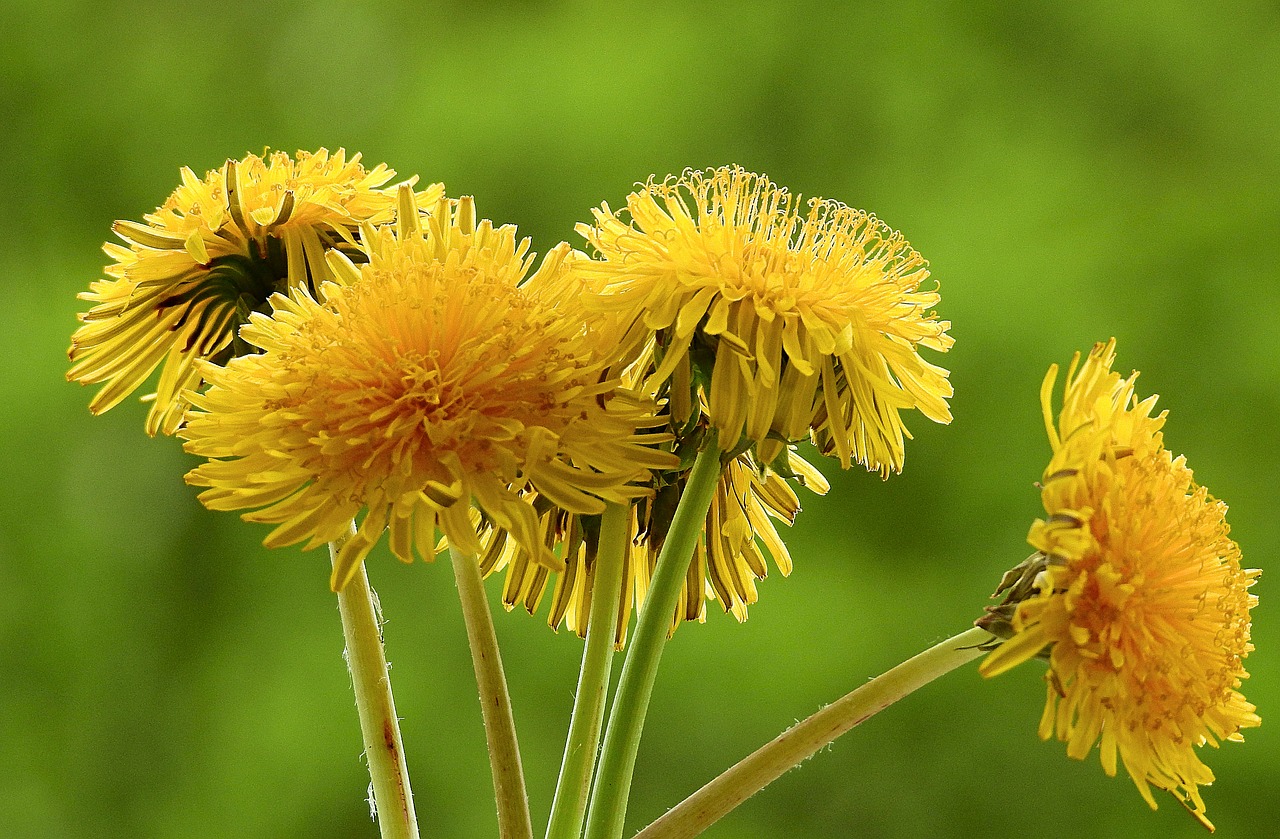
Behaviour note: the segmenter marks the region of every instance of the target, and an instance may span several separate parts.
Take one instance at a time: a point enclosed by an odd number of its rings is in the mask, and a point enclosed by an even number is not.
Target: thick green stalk
[[[792,727],[722,774],[638,833],[634,839],[688,839],[696,836],[768,784],[865,720],[917,689],[983,654],[979,646],[993,637],[983,629],[972,628],[938,644],[891,669]]]
[[[375,599],[362,562],[351,580],[337,595],[346,648],[345,657],[351,674],[367,761],[372,781],[374,807],[382,839],[418,839],[419,835],[403,748],[382,641],[380,619]],[[343,539],[330,544],[331,557],[335,559]]]
[[[450,552],[478,685],[498,812],[500,839],[532,839],[532,828],[527,795],[509,694],[503,670],[491,613],[476,559],[450,546]]]
[[[701,534],[721,473],[720,453],[713,433],[708,438],[705,449],[698,454],[659,556],[625,659],[610,715],[591,801],[586,832],[587,839],[617,839],[621,837],[639,743],[660,660],[667,638],[673,615],[694,549]]]
[[[630,506],[608,503],[602,517],[598,548],[594,562],[587,633],[578,685],[563,759],[548,826],[547,839],[578,839],[582,833],[591,781],[600,740],[619,614],[623,571],[630,532]]]

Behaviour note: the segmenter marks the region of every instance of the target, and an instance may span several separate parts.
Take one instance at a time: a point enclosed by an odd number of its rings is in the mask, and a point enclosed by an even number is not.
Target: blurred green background
[[[1280,547],[1274,497],[1280,456],[1280,13],[1274,3],[871,4],[661,3],[605,7],[586,3],[0,3],[0,281],[8,307],[0,349],[0,836],[20,837],[372,837],[361,749],[324,554],[261,548],[266,529],[202,509],[180,477],[193,463],[171,439],[146,439],[135,399],[95,420],[85,409],[91,392],[63,381],[78,292],[99,276],[112,219],[141,217],[177,186],[180,165],[203,172],[251,150],[341,147],[476,198],[483,215],[517,224],[545,252],[603,199],[617,206],[637,179],[736,161],[802,193],[829,196],[877,212],[930,259],[957,346],[938,361],[953,371],[955,423],[946,428],[912,417],[906,472],[885,482],[862,472],[835,475],[830,496],[811,499],[789,538],[798,566],[790,579],[770,576],[746,625],[718,613],[679,632],[667,652],[642,748],[630,822],[637,829],[782,728],[975,618],[1004,569],[1023,559],[1046,453],[1036,394],[1047,365],[1116,335],[1121,370],[1142,369],[1140,387],[1171,412],[1165,438],[1223,500],[1249,565],[1266,568]],[[1030,665],[987,683],[970,666],[908,698],[767,789],[707,834],[714,837],[1200,836],[1202,832],[1169,796],[1152,814],[1130,784],[1035,737],[1043,699],[1042,668]],[[494,836],[496,823],[473,678],[448,565],[401,567],[382,548],[368,563],[388,619],[387,638],[423,836]],[[1269,573],[1261,581],[1247,691],[1265,725],[1206,757],[1220,780],[1204,794],[1223,837],[1272,837],[1280,820],[1276,601]],[[548,811],[582,645],[522,613],[497,615],[537,823]]]

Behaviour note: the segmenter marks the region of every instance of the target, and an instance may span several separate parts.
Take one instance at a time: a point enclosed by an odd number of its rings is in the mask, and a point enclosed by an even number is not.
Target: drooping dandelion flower
[[[105,412],[143,385],[158,365],[163,366],[145,425],[148,434],[174,434],[188,405],[186,393],[201,386],[200,360],[222,364],[242,351],[235,350],[236,331],[254,311],[265,311],[269,295],[303,287],[313,295],[332,275],[325,261],[325,249],[338,248],[356,256],[360,224],[389,222],[396,206],[395,190],[383,187],[396,173],[382,164],[366,171],[358,154],[348,160],[343,149],[332,155],[325,148],[313,153],[250,155],[207,173],[202,181],[188,168],[181,169],[182,185],[143,223],[119,220],[112,228],[126,245],[106,244],[103,249],[115,261],[105,269],[109,279],[97,281],[80,298],[92,304],[71,340],[69,381],[103,385],[89,405],[94,414]],[[444,194],[438,183],[418,195],[424,205]]]
[[[584,267],[596,296],[592,305],[628,319],[632,326],[626,349],[636,357],[650,350],[657,362],[646,387],[654,392],[671,380],[694,387],[724,451],[754,448],[759,462],[770,463],[791,442],[812,436],[825,453],[834,453],[846,469],[854,460],[884,475],[901,469],[906,431],[900,413],[914,408],[936,422],[950,421],[948,372],[921,359],[918,348],[947,351],[949,322],[936,320],[937,291],[921,287],[929,275],[926,262],[902,237],[873,216],[833,201],[813,199],[804,212],[798,199],[766,178],[734,166],[648,182],[627,197],[625,211],[612,212],[606,204],[594,211],[594,224],[577,226],[603,260]]]
[[[1240,693],[1250,643],[1250,611],[1257,599],[1247,591],[1260,572],[1242,568],[1239,547],[1229,537],[1224,505],[1196,484],[1184,460],[1165,450],[1160,431],[1165,415],[1152,416],[1155,396],[1139,402],[1133,391],[1136,374],[1126,379],[1111,371],[1115,341],[1097,345],[1082,365],[1078,354],[1067,375],[1064,403],[1055,428],[1050,397],[1058,370],[1052,367],[1041,391],[1045,420],[1054,452],[1041,484],[1046,517],[1033,525],[1028,541],[1040,552],[1024,565],[1022,578],[1001,583],[1018,594],[1000,610],[1008,638],[980,666],[991,677],[1034,657],[1048,655],[1048,698],[1038,733],[1067,742],[1067,754],[1081,760],[1098,744],[1103,768],[1111,776],[1122,763],[1146,801],[1155,809],[1151,786],[1169,791],[1210,829],[1199,788],[1215,778],[1195,750],[1202,745],[1241,740],[1240,730],[1260,724],[1255,708]]]
[[[440,201],[420,227],[410,191],[403,187],[396,229],[364,227],[361,246],[368,263],[360,267],[333,251],[328,262],[343,282],[324,285],[320,303],[303,286],[272,298],[273,315],[253,314],[241,337],[264,352],[232,359],[224,368],[205,367],[212,387],[191,399],[196,408],[181,431],[188,451],[212,459],[187,475],[190,483],[208,488],[199,497],[210,509],[255,509],[243,518],[276,525],[264,544],[315,547],[345,535],[359,516],[358,530],[339,552],[330,584],[340,589],[386,529],[393,554],[405,562],[434,557],[437,528],[453,545],[473,554],[481,550],[470,511],[475,507],[551,569],[562,570],[563,563],[541,544],[537,513],[524,496],[532,492],[564,509],[585,514],[600,513],[605,499],[625,503],[645,491],[637,484],[651,468],[668,468],[674,459],[648,445],[666,438],[643,433],[653,409],[600,376],[609,359],[599,358],[582,320],[553,302],[565,277],[567,244],[552,250],[533,274],[527,240],[517,241],[514,228],[476,222],[471,201]]]
[[[695,551],[672,623],[672,632],[683,621],[704,621],[707,600],[717,600],[723,610],[744,622],[749,606],[758,600],[756,581],[768,576],[767,557],[784,577],[792,572],[792,559],[773,522],[793,523],[800,510],[799,500],[788,482],[769,468],[759,469],[745,452],[726,465],[706,520],[704,534]],[[545,543],[564,559],[565,569],[555,576],[501,530],[483,533],[486,546],[480,565],[484,573],[506,572],[502,600],[507,609],[520,605],[533,615],[551,588],[548,624],[557,629],[561,624],[581,637],[586,635],[599,530],[598,517],[580,515],[552,507],[542,512],[540,521]],[[622,647],[631,613],[642,605],[686,472],[655,472],[653,497],[639,500],[632,507],[615,643]],[[807,488],[822,495],[830,488],[820,473],[792,452],[788,464]]]

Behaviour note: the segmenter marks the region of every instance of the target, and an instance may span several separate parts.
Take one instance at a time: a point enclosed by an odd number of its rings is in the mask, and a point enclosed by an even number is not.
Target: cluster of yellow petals
[[[1253,707],[1240,693],[1250,643],[1250,611],[1257,599],[1247,591],[1260,572],[1242,568],[1239,548],[1229,536],[1225,506],[1196,484],[1184,460],[1164,450],[1161,431],[1165,415],[1153,416],[1155,396],[1139,401],[1134,392],[1135,374],[1126,379],[1111,371],[1115,342],[1097,345],[1082,365],[1078,353],[1067,375],[1064,402],[1055,427],[1051,404],[1056,365],[1045,380],[1042,399],[1053,455],[1041,485],[1046,518],[1034,523],[1028,541],[1046,556],[1047,565],[1036,580],[1035,593],[1016,606],[1012,635],[981,664],[988,677],[1048,651],[1048,697],[1039,735],[1066,741],[1069,756],[1083,759],[1098,743],[1103,770],[1114,776],[1119,760],[1153,809],[1152,786],[1169,791],[1210,828],[1199,788],[1215,778],[1196,753],[1197,747],[1241,740],[1240,730],[1261,723]]]
[[[109,279],[97,281],[80,298],[94,305],[79,317],[83,324],[71,338],[69,380],[87,384],[105,383],[90,403],[92,413],[105,412],[139,388],[159,365],[164,364],[145,425],[148,434],[175,433],[188,403],[185,394],[201,386],[200,360],[224,362],[232,355],[237,328],[274,293],[305,287],[313,293],[331,276],[324,253],[331,247],[356,252],[360,224],[382,224],[394,217],[396,189],[384,187],[396,173],[381,164],[367,171],[356,156],[321,149],[314,153],[249,155],[238,161],[230,160],[201,179],[185,166],[181,171],[182,185],[143,223],[119,220],[112,227],[125,246],[108,243],[103,249],[115,261],[104,270]],[[444,192],[436,184],[418,195],[422,204],[432,203]]]
[[[739,621],[746,621],[749,606],[758,600],[757,581],[768,576],[767,556],[784,577],[792,571],[792,558],[773,522],[793,524],[801,506],[789,482],[767,468],[761,470],[745,452],[726,464],[706,519],[703,538],[698,541],[672,622],[672,633],[682,621],[705,621],[707,600],[715,600]],[[533,615],[551,587],[547,624],[556,629],[561,625],[585,638],[593,588],[598,531],[580,515],[551,507],[540,518],[544,539],[564,559],[565,567],[552,581],[550,572],[501,530],[482,533],[485,549],[480,560],[483,574],[506,572],[501,600],[508,609],[520,605]],[[619,649],[624,645],[630,617],[643,604],[681,485],[679,477],[632,507],[615,641]],[[830,488],[820,472],[792,452],[788,463],[805,487],[822,495]]]
[[[631,506],[616,643],[623,644],[631,612],[643,602],[687,472],[673,451],[712,428],[728,455],[671,624],[704,619],[708,599],[743,621],[771,562],[785,576],[793,562],[773,522],[793,523],[801,505],[787,477],[823,494],[829,486],[791,445],[807,438],[848,469],[854,461],[884,476],[902,469],[908,409],[942,424],[950,421],[948,372],[918,354],[952,347],[924,258],[877,217],[830,200],[807,201],[738,166],[694,172],[641,184],[617,213],[604,204],[579,229],[599,258],[556,247],[538,264],[514,228],[477,220],[471,199],[448,200],[440,184],[415,193],[413,180],[388,188],[395,171],[321,151],[249,155],[199,177],[183,167],[180,187],[143,223],[116,221],[107,275],[79,297],[92,304],[71,340],[69,380],[102,385],[89,407],[98,414],[121,402],[161,367],[146,432],[181,435],[189,452],[209,459],[186,476],[207,506],[273,525],[266,546],[340,544],[330,584],[341,589],[385,532],[398,559],[433,559],[443,537],[490,573],[505,572],[503,604],[534,612],[551,589],[548,624],[586,634],[604,502]],[[1027,537],[1044,561],[1029,595],[1015,606],[1011,634],[980,666],[991,677],[1037,656],[1049,658],[1048,695],[1039,735],[1064,740],[1069,756],[1082,759],[1096,746],[1109,776],[1123,765],[1153,809],[1152,787],[1169,791],[1208,826],[1200,788],[1215,778],[1195,750],[1233,740],[1261,720],[1242,694],[1257,571],[1244,569],[1221,503],[1196,484],[1184,460],[1165,450],[1154,396],[1139,401],[1130,378],[1114,373],[1114,340],[1073,361],[1055,419],[1056,364],[1043,382],[1041,399],[1053,454],[1041,484],[1045,513]]]
[[[900,412],[915,408],[937,423],[950,421],[948,372],[921,359],[919,346],[943,352],[952,345],[948,322],[937,320],[931,309],[940,300],[935,290],[921,288],[928,275],[927,263],[901,236],[873,216],[832,201],[813,199],[803,211],[797,198],[764,177],[734,166],[645,183],[626,199],[625,215],[604,205],[594,211],[594,224],[577,227],[602,258],[584,267],[597,308],[626,318],[632,327],[623,348],[635,358],[650,350],[657,361],[646,388],[654,392],[669,380],[696,385],[703,378],[700,399],[725,451],[754,447],[760,462],[771,463],[788,442],[813,437],[825,454],[834,453],[846,469],[854,460],[884,475],[902,468],[905,431]]]
[[[543,544],[530,492],[578,514],[600,513],[605,499],[625,504],[646,490],[637,483],[653,468],[670,468],[676,459],[653,448],[668,437],[644,432],[653,423],[653,407],[600,375],[609,360],[598,355],[583,322],[553,303],[576,280],[568,269],[566,245],[552,250],[533,274],[527,240],[517,241],[514,229],[476,221],[472,202],[442,200],[420,221],[411,189],[403,186],[396,225],[362,229],[363,266],[332,250],[328,262],[337,280],[322,287],[322,303],[301,287],[272,299],[273,315],[254,314],[240,336],[264,352],[234,358],[224,367],[206,366],[210,389],[191,398],[196,409],[180,432],[188,451],[211,459],[188,474],[188,482],[208,488],[199,497],[211,509],[258,508],[243,518],[277,525],[265,541],[268,547],[304,542],[307,549],[344,537],[357,517],[364,517],[337,557],[331,585],[340,589],[386,529],[393,554],[405,562],[434,557],[437,527],[461,551],[479,553],[472,503],[549,569],[561,570],[564,563]]]

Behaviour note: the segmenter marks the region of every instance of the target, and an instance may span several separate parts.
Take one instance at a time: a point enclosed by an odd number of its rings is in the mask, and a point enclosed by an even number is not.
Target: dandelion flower
[[[107,279],[96,282],[80,298],[92,304],[71,340],[69,381],[103,385],[89,405],[94,414],[105,412],[140,387],[158,366],[164,365],[146,422],[147,433],[174,434],[188,405],[187,392],[201,387],[201,359],[221,364],[244,351],[235,349],[235,333],[253,311],[265,311],[269,295],[303,287],[313,294],[332,275],[323,256],[329,247],[355,254],[360,224],[388,222],[395,210],[395,190],[382,188],[396,174],[383,164],[366,171],[358,154],[348,160],[341,149],[333,155],[321,148],[317,153],[250,155],[207,173],[203,181],[185,166],[181,171],[182,184],[143,224],[121,220],[112,227],[126,246],[108,243],[103,248],[115,262],[106,268]],[[418,196],[423,203],[432,202],[444,192],[437,183]]]
[[[1261,724],[1254,707],[1240,694],[1250,642],[1250,612],[1257,598],[1247,592],[1260,572],[1242,569],[1239,548],[1229,537],[1225,506],[1196,484],[1184,460],[1165,451],[1160,431],[1165,415],[1152,416],[1155,396],[1141,401],[1134,395],[1135,374],[1126,379],[1111,371],[1115,341],[1097,345],[1082,365],[1078,354],[1067,374],[1063,407],[1054,426],[1051,399],[1058,368],[1052,367],[1042,389],[1042,402],[1053,454],[1041,484],[1046,517],[1033,525],[1028,539],[1039,552],[1026,566],[1020,585],[1007,578],[1002,587],[1020,591],[1010,602],[1009,636],[980,666],[984,676],[994,676],[1036,656],[1049,658],[1048,697],[1038,733],[1067,742],[1068,755],[1081,760],[1098,744],[1103,769],[1112,776],[1121,762],[1149,805],[1156,807],[1151,787],[1168,790],[1211,830],[1199,788],[1215,778],[1196,753],[1197,747],[1241,740],[1240,730]]]
[[[760,469],[745,452],[726,465],[706,519],[703,537],[698,542],[672,623],[672,633],[682,621],[704,621],[707,600],[715,600],[740,622],[746,620],[749,606],[758,600],[756,581],[768,576],[767,556],[784,577],[792,572],[792,559],[774,524],[774,520],[792,525],[801,508],[791,484],[769,468]],[[564,561],[565,569],[555,576],[501,530],[490,530],[483,536],[486,546],[480,569],[486,574],[506,571],[502,600],[508,610],[520,605],[534,615],[550,587],[551,599],[547,621],[553,629],[562,625],[583,638],[587,631],[599,533],[599,517],[579,515],[551,506],[539,519],[545,541]],[[632,508],[615,642],[619,648],[624,644],[631,613],[642,605],[687,471],[654,473],[654,496],[639,500]],[[816,469],[792,452],[788,461],[795,476],[809,489],[822,495],[830,487]]]
[[[627,198],[625,211],[612,212],[607,204],[594,211],[594,224],[577,226],[602,259],[583,268],[596,295],[592,306],[626,317],[633,326],[625,349],[638,357],[648,344],[658,362],[646,387],[653,392],[671,379],[693,383],[724,451],[755,449],[759,462],[771,463],[788,443],[812,436],[826,454],[834,453],[846,469],[854,460],[883,475],[902,469],[905,429],[900,412],[914,408],[936,422],[950,421],[948,372],[921,359],[919,347],[945,352],[954,343],[932,310],[939,300],[937,290],[921,288],[929,275],[925,260],[896,232],[871,215],[833,201],[814,199],[802,211],[799,199],[763,177],[733,166],[644,183]]]
[[[210,509],[252,509],[243,518],[276,525],[264,542],[271,547],[299,543],[310,549],[343,536],[360,516],[359,528],[338,554],[330,585],[340,589],[387,529],[391,552],[405,562],[434,557],[437,528],[456,548],[479,553],[472,504],[552,570],[564,564],[541,544],[536,511],[524,496],[531,492],[577,514],[600,513],[605,499],[625,504],[645,490],[637,483],[651,467],[668,468],[673,458],[648,444],[663,437],[636,431],[652,416],[652,406],[622,392],[600,374],[608,359],[598,358],[582,321],[549,300],[562,293],[568,245],[553,249],[532,276],[528,240],[516,241],[514,228],[476,222],[471,201],[440,201],[421,227],[409,188],[402,188],[398,221],[375,232],[366,224],[361,245],[367,263],[360,266],[332,251],[328,263],[342,282],[325,284],[321,303],[303,286],[272,298],[273,314],[253,314],[241,337],[263,352],[234,358],[224,367],[205,366],[210,389],[191,397],[195,409],[181,431],[188,451],[211,459],[188,474],[188,483],[208,488],[199,497]]]

